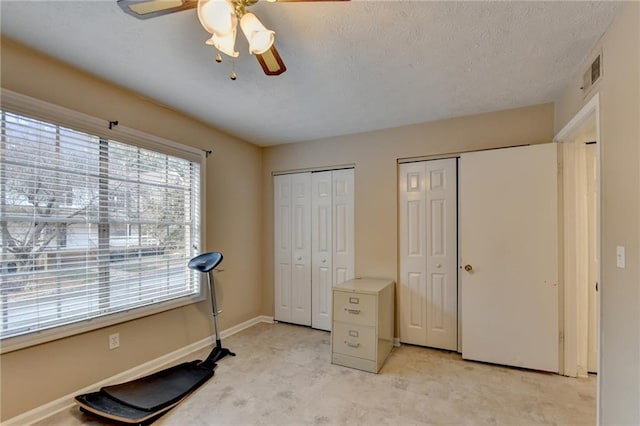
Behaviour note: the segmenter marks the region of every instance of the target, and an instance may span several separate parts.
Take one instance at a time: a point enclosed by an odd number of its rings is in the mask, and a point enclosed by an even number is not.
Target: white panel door
[[[457,350],[458,319],[457,280],[457,180],[456,159],[444,159],[442,160],[426,161],[426,246],[427,322],[427,346],[451,350]]]
[[[274,252],[275,264],[274,268],[275,292],[275,307],[274,318],[279,321],[291,322],[292,318],[292,302],[291,298],[292,290],[291,286],[292,266],[291,233],[291,214],[292,210],[291,189],[291,175],[274,176]]]
[[[400,166],[400,270],[400,337],[403,342],[451,350],[457,350],[457,207],[457,183],[456,158],[404,164]]]
[[[335,284],[354,278],[354,169],[347,169],[326,172],[289,174],[274,176],[274,202],[275,320],[305,325],[329,331],[331,327],[332,289]]]
[[[312,270],[312,327],[331,331],[332,287],[354,277],[354,169],[349,169],[312,173]]]
[[[331,297],[333,278],[332,254],[333,250],[332,221],[332,171],[312,173],[312,318],[311,327],[326,330],[331,330]]]
[[[354,215],[355,191],[355,182],[354,169],[332,170],[333,206],[332,211],[333,233],[333,286],[354,278],[355,252],[355,238]],[[329,293],[329,298],[331,301],[331,293]]]
[[[292,250],[292,271],[291,286],[292,308],[291,322],[303,325],[311,325],[311,173],[291,174],[292,202],[291,242]]]
[[[400,198],[399,218],[400,226],[400,267],[399,290],[400,340],[405,343],[426,345],[427,329],[426,319],[427,315],[426,252],[426,215],[425,211],[426,199],[426,172],[424,162],[400,164],[399,188]]]
[[[557,147],[554,143],[463,154],[460,159],[459,182],[461,264],[462,358],[553,372],[558,372],[558,268]]]

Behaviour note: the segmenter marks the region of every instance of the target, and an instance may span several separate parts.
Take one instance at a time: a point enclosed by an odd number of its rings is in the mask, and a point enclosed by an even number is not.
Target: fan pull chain
[[[231,63],[231,71],[230,76],[229,74],[230,79],[235,81],[237,79],[237,75],[235,71],[235,65],[236,63],[235,58],[232,58]],[[215,59],[216,63],[222,63],[223,61],[222,57],[220,53],[221,52],[217,52]]]
[[[237,79],[237,75],[235,71],[235,62],[236,64],[235,58],[232,58],[232,70],[230,74],[230,79],[235,81]]]

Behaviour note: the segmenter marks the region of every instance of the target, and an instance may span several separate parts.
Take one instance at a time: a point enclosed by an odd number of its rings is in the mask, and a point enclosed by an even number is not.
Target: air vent
[[[583,75],[583,83],[581,89],[584,94],[588,93],[592,87],[598,82],[602,75],[602,67],[601,54],[598,54],[585,71]]]

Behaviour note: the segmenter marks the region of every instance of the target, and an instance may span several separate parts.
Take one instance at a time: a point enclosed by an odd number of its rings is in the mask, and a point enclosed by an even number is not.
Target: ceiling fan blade
[[[255,55],[263,70],[266,75],[273,76],[280,75],[286,71],[286,67],[275,46],[275,44],[273,44],[270,49],[265,52],[261,54],[255,54]]]
[[[117,3],[124,12],[139,19],[147,19],[197,7],[197,0],[117,0]]]

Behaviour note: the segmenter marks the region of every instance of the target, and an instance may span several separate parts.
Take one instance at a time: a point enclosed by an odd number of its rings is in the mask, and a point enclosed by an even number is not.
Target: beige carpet
[[[464,361],[459,354],[406,345],[394,349],[378,375],[330,364],[330,333],[292,325],[263,323],[228,338],[222,343],[238,354],[236,358],[225,358],[219,363],[213,378],[182,404],[161,418],[154,425],[349,425],[486,424],[519,425],[554,424],[595,424],[596,413],[595,404],[596,384],[594,378],[580,379]],[[106,424],[84,414],[74,407],[39,423],[45,425]],[[207,355],[204,351],[187,358],[193,360]]]

